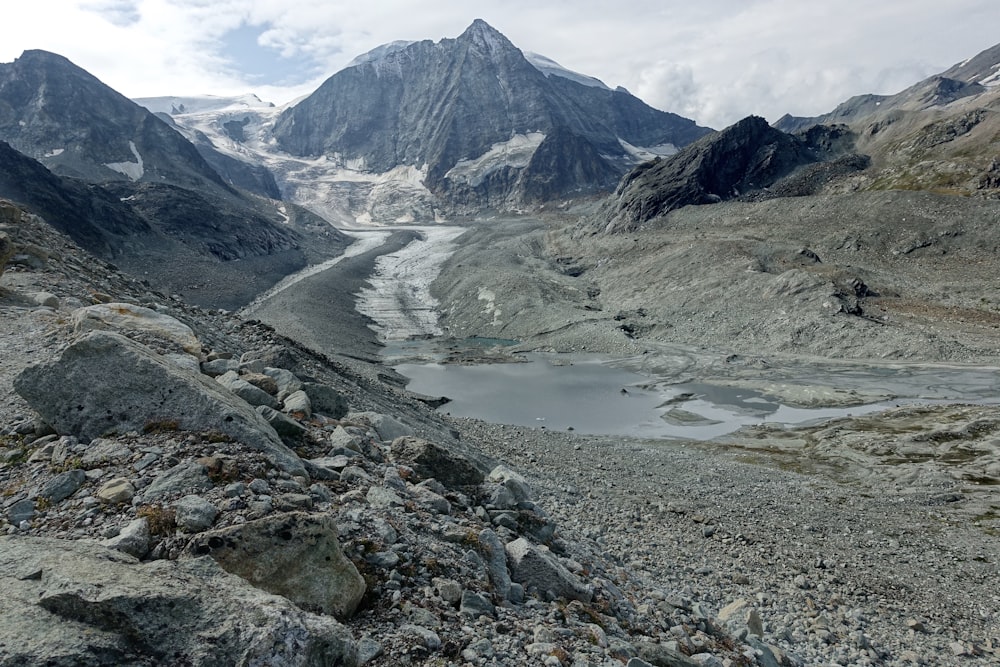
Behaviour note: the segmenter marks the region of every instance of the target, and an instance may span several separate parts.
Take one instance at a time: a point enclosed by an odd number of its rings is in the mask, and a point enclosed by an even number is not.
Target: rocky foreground
[[[442,419],[389,370],[357,359],[319,355],[255,322],[193,308],[147,288],[79,250],[38,219],[5,205],[0,229],[4,272],[0,280],[0,581],[0,663],[13,665],[164,664],[193,665],[646,665],[993,664],[998,658],[996,538],[948,512],[950,486],[905,496],[748,462],[710,447],[579,437]]]

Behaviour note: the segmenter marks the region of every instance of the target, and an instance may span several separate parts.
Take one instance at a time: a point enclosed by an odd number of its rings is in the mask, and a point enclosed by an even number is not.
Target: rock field
[[[373,345],[362,319],[346,319],[337,336],[361,340],[354,348],[311,350],[258,321],[192,307],[156,292],[81,251],[38,219],[5,206],[0,228],[12,248],[0,279],[0,622],[0,665],[106,665],[629,665],[988,665],[1000,660],[996,582],[998,539],[990,516],[969,516],[971,505],[987,510],[992,499],[955,477],[856,475],[830,441],[846,441],[877,470],[896,454],[863,439],[871,424],[863,420],[787,433],[740,433],[727,443],[650,442],[576,436],[444,418],[409,392],[394,371],[367,360]],[[564,269],[521,293],[584,295],[582,302],[553,299],[545,325],[533,332],[508,330],[516,304],[489,282],[515,273],[490,272],[473,301],[500,333],[549,347],[589,345],[607,351],[642,350],[641,336],[620,327],[641,321],[640,304],[622,300],[623,318],[588,316],[599,297]],[[993,408],[978,411],[954,408],[919,419],[907,411],[888,418],[899,448],[916,448],[914,434],[935,420],[952,420],[927,438],[939,450],[992,448]],[[549,261],[544,251],[570,237],[530,233],[516,252],[494,252],[494,260],[549,269],[576,263]],[[305,280],[285,291],[287,299],[318,298],[332,284]],[[957,469],[984,482],[997,472],[968,453]],[[445,300],[446,325],[459,327],[458,299]],[[485,261],[467,244],[454,257],[455,264]],[[815,450],[815,456],[788,455],[797,437]]]

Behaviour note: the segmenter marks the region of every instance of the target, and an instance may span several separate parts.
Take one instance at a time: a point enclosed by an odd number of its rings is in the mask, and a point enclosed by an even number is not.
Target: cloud
[[[841,0],[837,3],[806,3],[799,0],[717,0],[695,3],[684,0],[637,0],[614,4],[601,0],[553,0],[543,3],[525,0],[485,0],[472,7],[464,0],[428,0],[416,6],[412,1],[276,0],[35,0],[5,7],[5,38],[0,44],[0,61],[9,62],[28,47],[61,53],[128,96],[256,92],[279,104],[308,92],[356,56],[386,42],[457,37],[477,16],[491,23],[521,48],[545,55],[571,69],[626,88],[657,107],[694,118],[702,124],[720,128],[752,112],[773,120],[787,111],[800,116],[824,113],[849,96],[867,92],[892,93],[995,44],[1000,7],[994,0],[911,0],[906,3],[871,3],[866,0]]]

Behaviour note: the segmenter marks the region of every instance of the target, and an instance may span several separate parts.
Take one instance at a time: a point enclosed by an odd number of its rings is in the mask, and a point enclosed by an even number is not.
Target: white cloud
[[[554,0],[545,3],[523,0],[488,0],[474,5],[456,0],[433,0],[416,5],[402,0],[337,1],[327,0],[36,0],[5,7],[5,38],[0,45],[0,61],[9,62],[25,49],[40,48],[61,53],[128,96],[255,92],[278,103],[306,93],[358,54],[390,41],[455,37],[476,17],[487,20],[523,49],[545,54],[566,67],[596,77],[612,86],[622,85],[653,105],[719,128],[753,112],[773,120],[785,112],[806,116],[825,112],[851,95],[867,92],[891,93],[995,44],[1000,7],[994,0],[915,0],[874,4],[864,0],[842,0],[837,3],[808,3],[797,0],[639,0],[612,4],[602,0]],[[227,58],[225,36],[246,25],[258,31],[257,45],[276,59],[285,58],[268,85],[258,82],[263,71],[248,72]],[[288,69],[314,62],[320,75],[291,87],[284,85]]]

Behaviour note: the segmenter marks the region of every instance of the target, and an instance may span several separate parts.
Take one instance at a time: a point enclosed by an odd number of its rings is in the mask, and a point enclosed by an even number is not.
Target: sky
[[[11,62],[25,49],[42,49],[63,55],[121,93],[132,98],[168,95],[232,95],[250,93],[280,105],[307,94],[358,55],[388,41],[455,38],[477,17],[487,21],[523,50],[543,54],[565,67],[598,78],[612,87],[622,86],[652,106],[693,119],[705,126],[721,128],[753,113],[774,121],[784,114],[818,116],[854,94],[896,92],[1000,42],[1000,3],[996,0],[844,0],[697,0],[424,0],[34,0],[14,3],[7,0],[3,6],[4,36],[0,43],[0,62]]]

